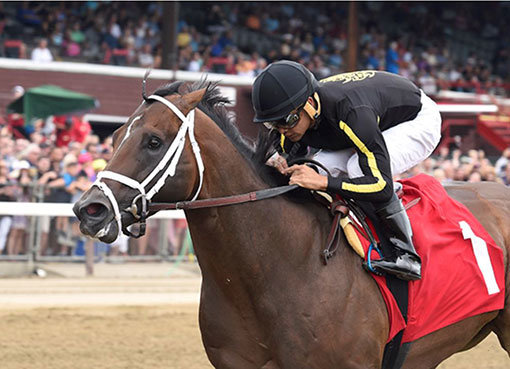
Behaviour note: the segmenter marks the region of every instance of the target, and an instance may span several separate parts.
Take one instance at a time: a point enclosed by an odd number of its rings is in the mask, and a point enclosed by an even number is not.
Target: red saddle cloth
[[[405,328],[402,343],[410,342],[442,328],[472,316],[491,311],[502,309],[504,305],[505,283],[503,253],[478,221],[465,206],[449,197],[442,185],[432,177],[422,174],[402,181],[404,194],[402,200],[404,205],[417,198],[421,198],[419,202],[407,210],[412,224],[414,245],[422,260],[422,280],[409,282],[408,324],[406,325],[394,299],[386,284],[384,277],[373,275],[378,284],[387,305],[390,324],[389,341],[401,330]],[[369,244],[364,237],[360,237],[367,255]],[[373,250],[371,259],[379,259],[378,254]]]

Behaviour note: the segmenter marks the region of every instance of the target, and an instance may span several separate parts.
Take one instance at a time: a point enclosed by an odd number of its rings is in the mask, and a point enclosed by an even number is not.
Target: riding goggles
[[[276,129],[280,128],[291,129],[296,126],[300,119],[300,115],[301,111],[303,108],[303,106],[288,114],[287,117],[274,121],[264,122],[263,124],[269,129]]]

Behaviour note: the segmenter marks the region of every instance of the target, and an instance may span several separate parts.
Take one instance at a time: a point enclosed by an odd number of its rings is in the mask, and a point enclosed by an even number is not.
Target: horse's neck
[[[214,208],[188,211],[187,214],[194,245],[203,273],[216,274],[218,278],[226,279],[233,274],[246,276],[251,279],[264,274],[266,269],[277,263],[295,264],[297,268],[307,261],[307,255],[311,255],[310,249],[321,250],[316,247],[324,243],[327,232],[329,217],[326,211],[313,204],[305,206],[291,202],[282,197],[260,201]],[[208,198],[240,194],[268,187],[236,149],[226,144],[221,151],[204,154],[205,171],[204,176],[204,187],[200,198]]]

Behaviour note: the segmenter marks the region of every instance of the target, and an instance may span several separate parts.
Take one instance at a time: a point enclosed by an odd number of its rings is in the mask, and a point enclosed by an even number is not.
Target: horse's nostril
[[[86,210],[87,215],[96,217],[100,215],[105,211],[107,210],[105,206],[101,204],[97,203],[92,203],[85,207],[85,212]]]

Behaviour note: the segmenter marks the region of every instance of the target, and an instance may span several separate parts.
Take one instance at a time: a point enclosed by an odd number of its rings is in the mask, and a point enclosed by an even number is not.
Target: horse
[[[185,212],[202,277],[199,311],[199,325],[206,354],[214,367],[225,369],[345,368],[350,369],[381,368],[389,327],[386,307],[374,279],[361,266],[361,260],[341,237],[338,253],[324,266],[320,257],[331,223],[331,216],[326,207],[307,197],[286,194],[274,198],[219,207],[189,208]],[[109,173],[82,195],[74,207],[82,233],[105,242],[113,242],[121,230],[139,221],[144,207],[151,216],[149,199],[160,202],[201,201],[268,188],[285,183],[285,178],[264,164],[269,143],[262,138],[255,145],[240,134],[228,112],[217,88],[202,81],[194,84],[175,82],[161,87],[148,97],[143,93],[144,100],[124,125],[113,134],[114,154],[104,171]],[[503,348],[510,354],[510,281],[508,255],[510,244],[510,229],[505,220],[510,218],[510,190],[500,184],[457,184],[448,189],[449,194],[472,211],[498,244],[503,245],[506,279],[505,309],[471,317],[429,334],[413,342],[402,368],[433,369],[454,353],[474,347],[491,332],[495,332]]]

